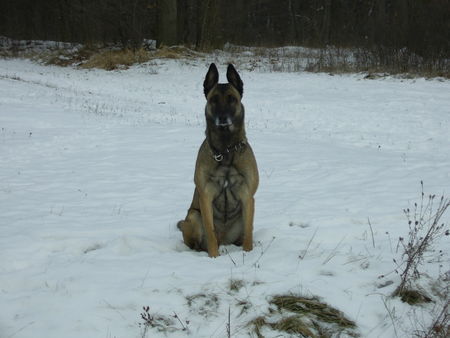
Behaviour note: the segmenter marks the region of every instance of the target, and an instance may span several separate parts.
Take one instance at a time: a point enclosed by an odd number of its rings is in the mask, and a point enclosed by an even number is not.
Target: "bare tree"
[[[160,0],[158,3],[158,46],[164,45],[169,46],[177,44],[178,41],[177,36],[177,0]]]

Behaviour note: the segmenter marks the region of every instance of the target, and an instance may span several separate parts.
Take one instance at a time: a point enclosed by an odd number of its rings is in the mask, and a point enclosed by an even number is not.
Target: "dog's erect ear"
[[[243,83],[239,75],[236,70],[232,64],[229,64],[227,70],[227,74],[226,74],[228,82],[234,86],[237,89],[241,96],[242,98],[243,92]]]
[[[216,65],[212,62],[207,73],[203,84],[205,97],[206,96],[207,96],[209,92],[218,82],[219,78],[219,74]]]

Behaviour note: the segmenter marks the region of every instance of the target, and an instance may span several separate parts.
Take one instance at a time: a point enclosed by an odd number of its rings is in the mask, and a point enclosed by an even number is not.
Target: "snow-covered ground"
[[[420,199],[420,180],[424,181],[425,193],[450,195],[450,82],[424,79],[404,80],[389,78],[365,81],[362,75],[333,76],[307,73],[267,73],[242,71],[248,137],[257,157],[261,182],[257,193],[253,252],[245,253],[234,245],[221,249],[221,256],[215,259],[187,249],[175,224],[184,217],[193,193],[193,170],[198,147],[204,137],[202,82],[210,60],[162,60],[114,72],[43,66],[23,60],[0,60],[0,338],[51,337],[143,337],[142,306],[149,306],[151,314],[164,316],[174,321],[164,333],[150,328],[146,337],[225,337],[229,308],[232,337],[247,337],[251,329],[246,323],[267,312],[271,295],[291,293],[318,296],[356,322],[361,337],[406,337],[428,325],[434,304],[414,308],[388,296],[400,282],[392,259],[401,256],[396,250],[398,236],[407,236],[408,226],[402,211]],[[444,250],[444,257],[436,261],[437,253],[429,253],[422,271],[430,277],[423,282],[425,288],[449,268],[449,245],[442,240],[435,248]],[[230,290],[230,280],[243,281],[240,290]],[[223,81],[226,59],[217,59]],[[189,330],[183,332],[175,313]],[[268,337],[277,335],[267,330]]]

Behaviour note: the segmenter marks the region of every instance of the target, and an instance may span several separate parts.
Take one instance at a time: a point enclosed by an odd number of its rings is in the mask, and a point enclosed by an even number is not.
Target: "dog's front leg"
[[[207,184],[202,191],[199,191],[199,201],[201,212],[202,219],[206,237],[207,243],[207,248],[209,257],[215,257],[219,256],[218,245],[217,239],[215,233],[213,219],[213,210],[212,206],[213,198],[212,189],[210,189],[209,184]]]
[[[254,199],[252,195],[248,194],[242,199],[243,211],[244,228],[243,245],[243,249],[246,251],[251,251],[253,248],[253,230],[254,208]]]

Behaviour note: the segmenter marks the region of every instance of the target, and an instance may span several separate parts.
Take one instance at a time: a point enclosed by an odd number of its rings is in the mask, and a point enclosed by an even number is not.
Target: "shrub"
[[[436,195],[429,195],[426,201],[423,190],[423,182],[421,182],[422,191],[420,204],[414,203],[414,210],[405,209],[404,213],[407,219],[409,229],[408,238],[399,237],[399,244],[403,250],[402,255],[402,262],[397,262],[394,258],[394,262],[398,265],[396,271],[400,274],[401,278],[400,284],[394,292],[394,296],[399,296],[404,301],[410,304],[415,304],[430,301],[428,297],[420,292],[412,289],[413,281],[419,278],[421,274],[419,268],[423,263],[425,253],[431,250],[437,239],[444,235],[448,236],[450,233],[445,223],[441,223],[441,219],[444,214],[450,205],[450,200],[441,196],[436,207],[435,204]]]

